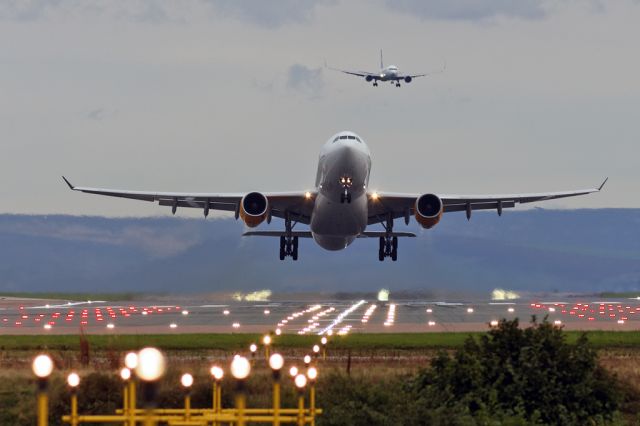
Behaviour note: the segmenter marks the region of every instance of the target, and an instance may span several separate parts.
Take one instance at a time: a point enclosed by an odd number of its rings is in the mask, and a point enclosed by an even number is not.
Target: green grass
[[[67,300],[79,301],[94,300],[113,301],[134,300],[142,294],[130,292],[110,293],[78,293],[56,292],[0,292],[0,298],[6,297],[13,298],[27,298],[44,299]]]
[[[123,350],[138,349],[144,346],[154,346],[166,350],[221,350],[230,351],[246,349],[250,343],[258,343],[261,336],[256,334],[158,334],[154,335],[87,335],[92,350]],[[333,337],[330,343],[330,348],[362,350],[382,349],[391,350],[447,349],[460,347],[469,335],[478,336],[484,333],[444,333],[353,334],[346,337]],[[0,350],[78,350],[80,342],[78,335],[26,335],[18,336],[6,335],[0,337]],[[594,348],[640,348],[640,332],[627,332],[591,331],[586,333]],[[284,348],[309,348],[319,340],[317,336],[284,335],[274,339],[274,346]],[[568,331],[566,335],[569,342],[575,342],[582,332]]]
[[[640,292],[601,292],[603,293],[599,293],[599,296],[603,298],[635,298],[640,297]]]

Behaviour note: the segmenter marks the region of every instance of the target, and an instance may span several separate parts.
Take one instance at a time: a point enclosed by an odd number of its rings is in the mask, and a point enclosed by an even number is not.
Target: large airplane
[[[248,227],[254,228],[264,222],[270,223],[273,216],[284,220],[284,231],[250,231],[242,234],[246,236],[267,236],[280,238],[280,259],[290,256],[294,260],[298,259],[299,238],[311,238],[324,249],[336,251],[346,248],[357,238],[379,238],[378,258],[382,262],[387,256],[396,262],[398,254],[398,237],[415,237],[415,233],[394,231],[394,219],[402,219],[408,225],[412,216],[424,228],[429,229],[438,224],[444,213],[464,211],[469,220],[473,211],[492,209],[500,216],[503,210],[519,204],[563,198],[598,192],[603,188],[606,180],[597,188],[569,191],[526,194],[498,195],[451,195],[427,192],[420,194],[387,193],[371,191],[368,186],[371,168],[371,157],[369,149],[361,137],[350,131],[343,131],[332,136],[321,149],[319,158],[314,191],[282,192],[214,193],[185,193],[117,190],[74,186],[63,176],[70,189],[87,193],[155,202],[163,206],[170,206],[174,215],[178,207],[201,209],[206,218],[211,210],[234,212],[236,219],[241,218]],[[367,225],[382,224],[383,231],[366,231]],[[297,224],[309,225],[309,230],[293,230]]]
[[[380,69],[378,72],[358,71],[352,71],[329,67],[325,64],[329,69],[347,74],[363,77],[368,82],[373,81],[373,87],[378,86],[378,81],[395,83],[396,88],[401,86],[400,82],[410,83],[415,78],[431,75],[443,72],[446,67],[446,62],[442,69],[438,71],[428,73],[416,74],[403,74],[399,71],[398,67],[394,65],[384,66],[383,55],[382,50],[380,50]]]

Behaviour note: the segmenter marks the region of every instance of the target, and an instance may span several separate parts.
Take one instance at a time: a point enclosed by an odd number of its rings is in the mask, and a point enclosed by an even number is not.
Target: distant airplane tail
[[[381,70],[384,69],[383,58],[383,53],[381,48],[380,51],[380,68]]]

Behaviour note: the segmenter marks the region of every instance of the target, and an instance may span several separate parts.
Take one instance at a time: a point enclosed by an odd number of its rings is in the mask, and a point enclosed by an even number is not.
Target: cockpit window
[[[356,140],[361,143],[362,141],[357,137],[355,137]]]
[[[348,136],[340,136],[340,139],[348,139]]]
[[[352,139],[355,140],[356,139],[355,136],[348,136],[348,139]]]
[[[333,143],[334,143],[340,139],[340,137],[336,137],[333,141]]]

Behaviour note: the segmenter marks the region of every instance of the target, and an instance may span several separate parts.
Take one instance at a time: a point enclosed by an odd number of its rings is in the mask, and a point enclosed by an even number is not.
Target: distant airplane
[[[428,73],[416,74],[404,74],[400,73],[398,67],[394,65],[384,66],[382,49],[380,52],[380,71],[376,73],[375,72],[361,71],[352,71],[329,67],[325,64],[326,67],[332,70],[361,77],[364,77],[367,82],[373,81],[373,86],[378,86],[378,81],[395,83],[396,88],[401,86],[400,81],[404,81],[406,83],[410,83],[415,78],[441,73],[446,69],[446,63],[444,64],[442,69],[438,71]]]
[[[381,193],[368,189],[371,166],[371,158],[369,149],[361,137],[351,131],[343,131],[331,137],[321,149],[314,190],[290,192],[206,193],[151,192],[93,188],[74,186],[63,176],[70,189],[87,193],[155,202],[165,206],[171,206],[174,215],[178,207],[202,209],[206,218],[211,210],[234,212],[236,219],[241,218],[246,225],[253,228],[265,221],[270,224],[272,217],[284,219],[285,230],[279,231],[250,231],[242,234],[246,236],[267,236],[280,238],[280,260],[290,255],[294,261],[298,259],[298,238],[313,238],[318,245],[327,250],[340,250],[345,248],[357,238],[379,238],[378,258],[381,262],[387,257],[397,261],[399,237],[415,237],[415,233],[394,231],[394,219],[402,218],[408,226],[412,215],[423,228],[430,229],[440,221],[443,213],[465,211],[468,220],[474,210],[495,209],[500,216],[504,208],[511,208],[520,203],[527,203],[582,195],[601,191],[606,181],[597,188],[572,191],[506,195],[450,195],[431,193],[415,194]],[[382,224],[384,231],[366,231],[367,225]],[[310,231],[294,231],[294,227],[299,223],[310,226]]]

